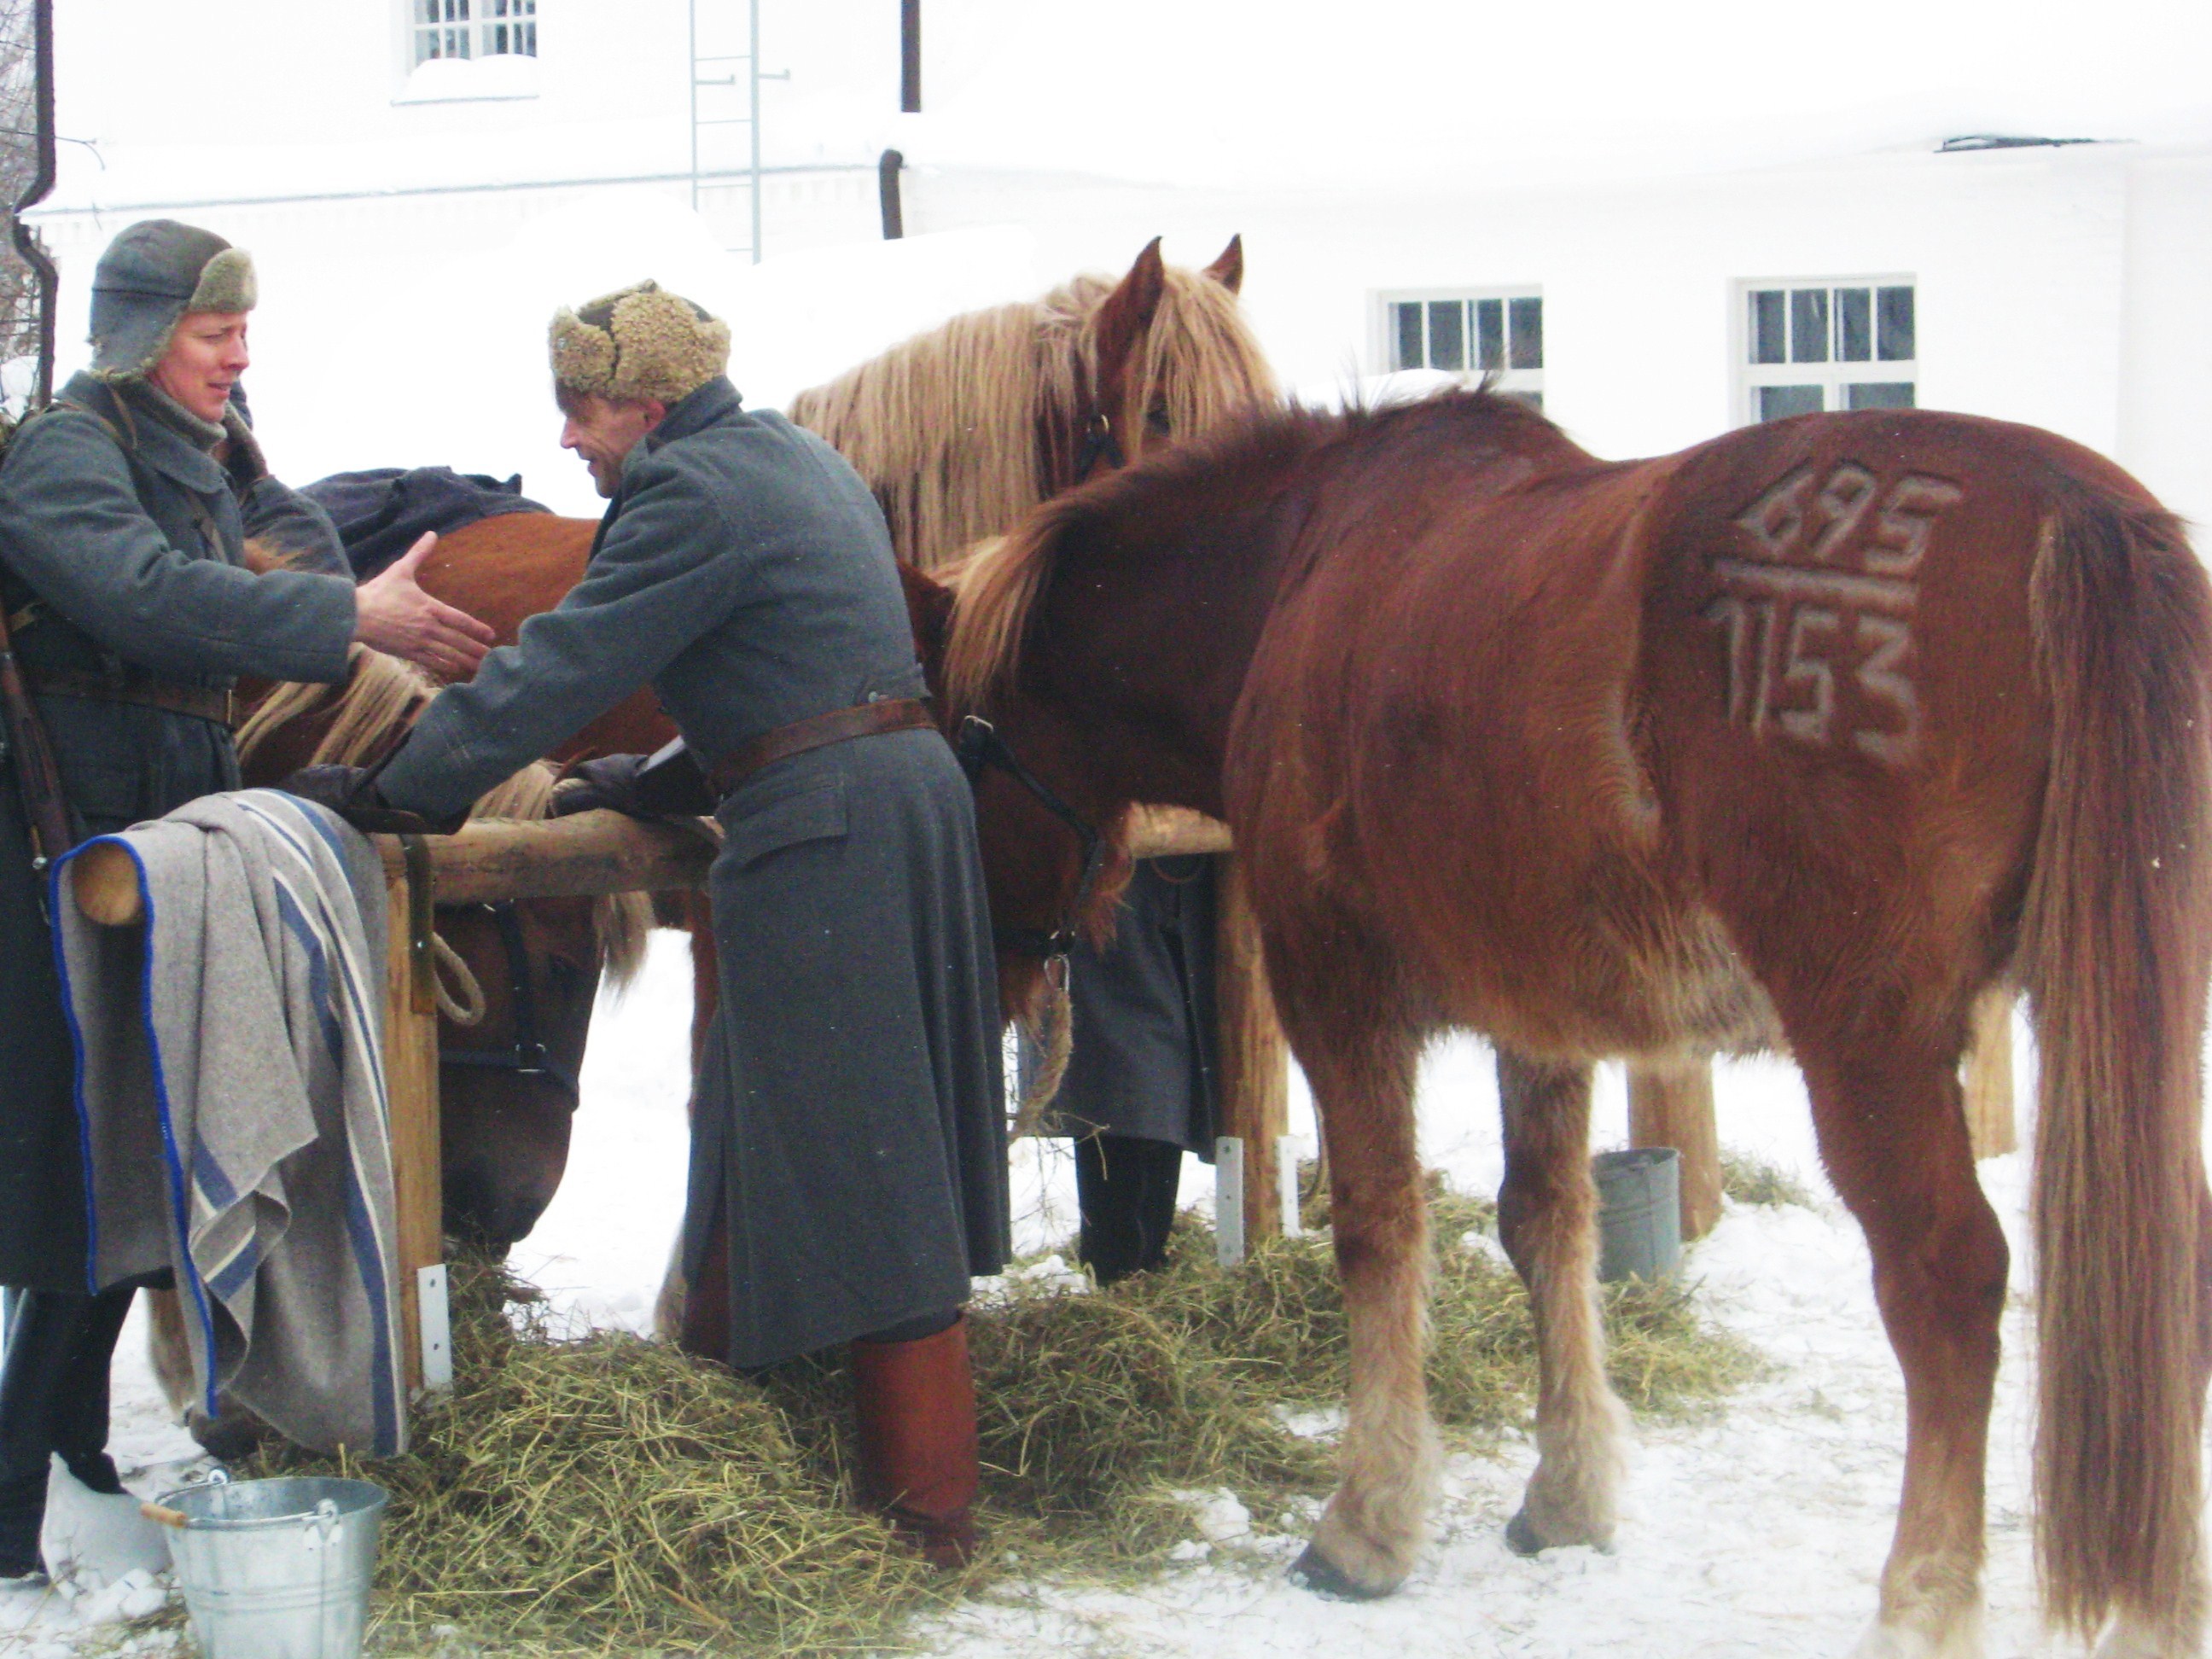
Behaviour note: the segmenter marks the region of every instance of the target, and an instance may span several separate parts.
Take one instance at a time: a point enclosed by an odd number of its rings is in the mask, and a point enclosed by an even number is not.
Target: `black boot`
[[[0,1370],[0,1577],[18,1577],[39,1570],[39,1545],[51,1455],[59,1452],[76,1478],[96,1491],[116,1493],[123,1489],[106,1451],[110,1368],[115,1344],[137,1289],[125,1285],[94,1296],[66,1292],[19,1292]]]
[[[1182,1150],[1172,1143],[1102,1134],[1076,1140],[1075,1153],[1079,1215],[1079,1254],[1102,1287],[1163,1265],[1176,1207]]]

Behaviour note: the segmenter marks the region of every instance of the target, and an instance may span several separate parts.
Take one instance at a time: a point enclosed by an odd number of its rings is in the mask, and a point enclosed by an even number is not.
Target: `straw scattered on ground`
[[[1742,1204],[1774,1207],[1787,1206],[1812,1207],[1815,1200],[1808,1189],[1790,1173],[1773,1164],[1747,1155],[1724,1151],[1721,1154],[1723,1191],[1727,1197]]]
[[[1010,1274],[1006,1291],[970,1313],[986,1474],[983,1522],[999,1548],[964,1576],[938,1578],[890,1547],[884,1524],[851,1509],[848,1387],[840,1367],[793,1364],[756,1383],[627,1334],[551,1330],[528,1291],[492,1267],[456,1271],[456,1389],[447,1407],[420,1419],[409,1456],[349,1468],[390,1487],[375,1642],[391,1654],[732,1653],[822,1656],[896,1648],[912,1616],[1009,1577],[1098,1579],[1155,1571],[1195,1526],[1177,1491],[1228,1489],[1256,1518],[1301,1514],[1333,1484],[1333,1446],[1285,1430],[1280,1412],[1336,1408],[1347,1378],[1344,1317],[1324,1237],[1271,1242],[1234,1271],[1215,1266],[1212,1235],[1187,1218],[1178,1226],[1169,1268],[1100,1294],[1075,1291],[1062,1273]],[[1459,1444],[1477,1446],[1527,1419],[1533,1401],[1534,1350],[1522,1291],[1490,1241],[1489,1206],[1445,1194],[1434,1206],[1438,1256],[1431,1384],[1438,1417]],[[1711,1401],[1749,1375],[1758,1363],[1742,1345],[1701,1322],[1680,1287],[1635,1285],[1606,1292],[1616,1386],[1638,1412],[1674,1413]],[[280,1453],[246,1474],[336,1469],[331,1461]]]

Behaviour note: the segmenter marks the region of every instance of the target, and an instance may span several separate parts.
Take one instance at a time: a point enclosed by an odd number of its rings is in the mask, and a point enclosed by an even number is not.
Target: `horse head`
[[[602,966],[617,979],[636,965],[648,916],[644,902],[635,895],[606,898],[535,900],[505,907],[440,906],[436,930],[450,951],[443,973],[450,981],[465,970],[483,1005],[473,1019],[441,1012],[440,1025],[441,1128],[447,1231],[501,1249],[527,1235],[554,1193],[565,1167],[577,1077]],[[373,764],[401,742],[437,688],[404,662],[356,647],[343,686],[257,683],[242,689],[250,712],[237,737],[246,783],[270,786],[302,767],[322,763]],[[551,792],[551,769],[536,766],[498,787],[477,805],[479,817],[542,817]]]

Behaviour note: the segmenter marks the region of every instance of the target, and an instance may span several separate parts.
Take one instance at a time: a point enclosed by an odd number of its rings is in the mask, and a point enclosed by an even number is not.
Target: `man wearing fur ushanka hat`
[[[0,465],[0,597],[21,671],[54,750],[73,831],[112,832],[240,782],[229,725],[233,678],[341,681],[355,641],[398,653],[443,673],[465,675],[483,654],[490,631],[421,592],[410,574],[428,544],[358,590],[349,574],[247,568],[246,527],[286,521],[314,532],[342,564],[328,521],[268,477],[234,398],[257,285],[250,258],[210,231],[159,219],[128,227],[104,252],[93,276],[91,365],[15,433]],[[73,1055],[21,789],[0,761],[0,1283],[19,1291],[0,1374],[0,1578],[35,1571],[52,1455],[94,1489],[120,1492],[106,1448],[109,1360],[139,1279],[90,1286],[84,1183],[72,1089]]]
[[[380,775],[319,768],[297,785],[342,807],[448,816],[648,682],[713,781],[725,842],[709,878],[721,994],[694,1098],[684,1346],[739,1369],[850,1344],[866,1492],[935,1562],[963,1563],[976,1543],[968,1511],[976,1478],[973,1393],[960,1315],[972,1275],[998,1272],[1006,1256],[1005,1146],[995,970],[969,789],[930,716],[889,534],[871,492],[833,448],[775,412],[746,410],[726,378],[727,327],[696,304],[645,282],[555,317],[550,345],[563,434],[611,501],[583,580],[556,610],[526,623],[515,646],[493,652],[473,682],[442,691]],[[562,805],[636,807],[637,757],[589,763]]]

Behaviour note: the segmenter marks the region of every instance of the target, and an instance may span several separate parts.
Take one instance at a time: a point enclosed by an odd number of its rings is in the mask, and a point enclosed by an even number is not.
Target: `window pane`
[[[1916,406],[1915,386],[1912,382],[1851,383],[1844,387],[1846,407],[1851,410],[1886,409],[1910,409]]]
[[[1510,325],[1510,366],[1515,369],[1538,369],[1543,367],[1542,333],[1542,302],[1540,297],[1516,297],[1510,301],[1508,307]]]
[[[1877,356],[1883,362],[1916,360],[1915,289],[1908,286],[1881,288],[1878,291]]]
[[[1423,307],[1418,303],[1395,303],[1390,307],[1393,313],[1393,369],[1419,368],[1425,366],[1423,345]]]
[[[1485,371],[1502,370],[1506,365],[1505,325],[1504,301],[1497,298],[1472,302],[1476,314],[1479,350],[1477,367]]]
[[[1430,302],[1427,307],[1429,331],[1429,367],[1443,370],[1462,370],[1466,366],[1464,329],[1465,302],[1458,301]]]
[[[1756,387],[1759,421],[1765,422],[1797,415],[1820,412],[1823,408],[1822,387],[1816,385],[1808,386],[1774,386]]]
[[[1751,362],[1760,364],[1780,363],[1786,362],[1784,341],[1784,295],[1782,290],[1757,290],[1751,293]]]
[[[1845,362],[1868,362],[1872,357],[1872,292],[1866,288],[1836,289],[1838,359]]]
[[[1791,362],[1823,362],[1828,361],[1828,290],[1823,289],[1790,290]]]

